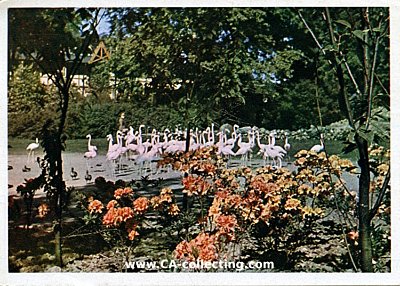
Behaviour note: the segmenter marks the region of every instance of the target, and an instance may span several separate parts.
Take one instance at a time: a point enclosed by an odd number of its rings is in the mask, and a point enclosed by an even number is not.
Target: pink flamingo
[[[250,133],[248,133],[249,137],[249,142],[242,142],[242,137],[240,133],[238,135],[238,144],[239,148],[235,154],[235,156],[241,155],[242,164],[246,165],[248,154],[251,150],[252,148],[252,144],[250,138]]]

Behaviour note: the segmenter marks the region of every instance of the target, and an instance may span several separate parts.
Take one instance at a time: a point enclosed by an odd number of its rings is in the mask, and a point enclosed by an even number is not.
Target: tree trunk
[[[55,234],[55,252],[57,264],[61,267],[63,267],[62,252],[62,214],[65,194],[66,188],[65,184],[63,180],[62,157],[62,136],[66,120],[68,108],[69,96],[69,88],[65,86],[60,92],[63,99],[63,104],[62,104],[60,121],[56,141],[55,148],[57,148],[56,153],[56,163],[57,171],[55,181],[56,186],[57,190],[56,205],[57,219],[56,224],[54,228]]]
[[[360,157],[358,163],[361,169],[361,172],[359,180],[359,200],[358,204],[359,230],[359,244],[361,248],[361,270],[364,272],[373,272],[372,257],[372,248],[370,227],[369,210],[369,195],[370,175],[368,153],[368,142],[363,138],[358,135],[355,136],[356,143],[358,147]]]

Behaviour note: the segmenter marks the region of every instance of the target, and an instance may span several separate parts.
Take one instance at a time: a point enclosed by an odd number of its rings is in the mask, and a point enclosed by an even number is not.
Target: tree
[[[8,136],[29,138],[33,139],[38,136],[41,127],[47,119],[54,117],[55,111],[55,106],[51,101],[49,93],[39,81],[40,75],[38,71],[32,65],[28,65],[21,62],[16,64],[10,78],[8,85]]]
[[[387,189],[390,179],[390,169],[387,173],[385,181],[379,195],[379,199],[375,202],[370,202],[369,196],[370,188],[370,164],[368,154],[369,144],[389,139],[388,120],[384,115],[383,109],[389,109],[388,79],[389,19],[389,10],[385,8],[360,8],[356,9],[344,8],[327,9],[298,10],[299,17],[325,59],[333,68],[337,80],[338,96],[338,101],[342,111],[347,119],[353,134],[353,140],[348,142],[347,150],[357,149],[359,156],[358,162],[361,172],[359,180],[358,200],[359,242],[361,249],[361,269],[365,272],[372,272],[371,220],[375,215]],[[374,203],[373,208],[369,206]]]
[[[46,153],[45,158],[48,164],[47,182],[45,190],[54,203],[57,220],[54,227],[55,237],[55,253],[58,264],[62,267],[62,250],[61,246],[62,224],[62,214],[66,192],[65,182],[63,181],[62,154],[65,138],[63,134],[67,115],[71,87],[73,78],[81,65],[84,57],[88,55],[90,45],[97,37],[96,27],[98,23],[99,9],[69,9],[9,9],[9,49],[12,60],[20,55],[40,68],[42,73],[46,74],[57,88],[59,119],[55,122],[49,120],[43,127],[43,140],[42,144]]]
[[[255,8],[135,8],[111,10],[113,36],[123,39],[114,52],[115,60],[111,60],[113,69],[120,80],[129,82],[128,86],[142,87],[140,83],[126,80],[139,78],[152,80],[145,84],[142,94],[153,103],[169,104],[175,107],[185,105],[189,98],[191,105],[196,106],[198,110],[197,115],[218,121],[228,118],[235,119],[231,113],[251,97],[264,97],[272,90],[279,79],[290,76],[292,62],[299,59],[301,55],[297,50],[281,47],[281,41],[269,36],[275,28],[268,18],[272,10]],[[134,88],[128,91],[131,97],[139,100]],[[274,80],[270,80],[273,73]]]

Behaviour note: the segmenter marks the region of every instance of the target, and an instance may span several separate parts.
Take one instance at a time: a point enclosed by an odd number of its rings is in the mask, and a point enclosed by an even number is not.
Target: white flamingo
[[[285,135],[285,141],[284,148],[287,153],[288,157],[288,160],[290,160],[290,157],[289,152],[291,148],[291,146],[288,141],[288,137],[289,136]]]
[[[39,148],[40,144],[39,143],[38,138],[36,138],[36,141],[32,143],[29,144],[26,149],[28,151],[28,155],[27,162],[29,162],[29,158],[32,158],[32,162],[33,162],[34,154],[35,150]]]
[[[314,151],[314,152],[318,153],[324,150],[324,146],[323,135],[322,133],[320,136],[320,144],[317,144],[312,147],[311,147],[310,151]]]
[[[236,132],[239,127],[239,125],[235,124],[233,127],[232,137],[230,139],[226,140],[226,144],[229,145],[234,145],[237,139],[237,134]]]
[[[93,151],[91,150],[97,151],[97,147],[93,145],[91,145],[91,134],[89,134],[85,137],[88,138],[88,151]]]

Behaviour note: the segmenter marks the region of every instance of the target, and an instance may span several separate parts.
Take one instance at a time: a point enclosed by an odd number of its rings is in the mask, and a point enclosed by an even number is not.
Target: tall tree
[[[297,50],[281,47],[279,42],[270,35],[275,28],[268,20],[268,9],[248,8],[137,8],[112,10],[111,16],[114,35],[124,39],[123,46],[118,51],[118,56],[122,54],[129,55],[130,65],[121,61],[115,61],[115,68],[120,72],[116,75],[122,79],[130,78],[152,79],[145,86],[145,94],[154,102],[174,104],[186,102],[190,96],[190,102],[198,107],[198,115],[204,116],[212,114],[215,119],[227,118],[231,109],[244,103],[248,97],[258,93],[261,97],[267,95],[281,76],[290,74],[292,62],[302,57]]]
[[[375,216],[377,208],[381,202],[384,195],[390,179],[390,169],[387,175],[378,200],[370,203],[370,165],[368,153],[368,146],[375,142],[389,139],[388,121],[385,125],[384,109],[389,109],[388,67],[389,59],[389,9],[385,8],[326,8],[322,9],[307,10],[303,9],[298,10],[299,17],[326,61],[332,66],[337,80],[338,101],[342,111],[347,119],[354,136],[353,140],[349,142],[348,150],[357,148],[359,156],[358,162],[361,172],[359,180],[358,201],[359,241],[361,248],[361,269],[365,272],[372,272],[371,220]],[[370,207],[373,202],[374,206]]]
[[[45,123],[43,134],[43,145],[46,153],[45,158],[48,163],[48,176],[49,180],[44,189],[52,198],[56,212],[57,221],[54,227],[55,235],[55,251],[58,264],[62,267],[62,216],[64,201],[66,194],[66,187],[63,179],[62,156],[64,141],[64,127],[66,121],[72,81],[88,52],[89,46],[97,37],[96,27],[98,23],[99,9],[9,9],[9,44],[10,58],[15,60],[18,56],[34,63],[42,72],[48,76],[57,88],[57,97],[59,116],[55,126],[52,122]]]

